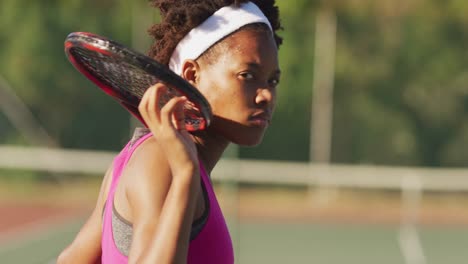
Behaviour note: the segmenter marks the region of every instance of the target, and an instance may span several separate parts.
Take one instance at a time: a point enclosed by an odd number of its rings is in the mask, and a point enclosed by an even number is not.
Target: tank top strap
[[[214,189],[211,183],[211,181],[210,177],[207,172],[202,162],[200,161],[199,160],[200,176],[206,189],[210,202],[212,202],[215,197]]]

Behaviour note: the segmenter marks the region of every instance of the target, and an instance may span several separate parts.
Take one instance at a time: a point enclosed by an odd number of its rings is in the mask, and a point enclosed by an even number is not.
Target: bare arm
[[[103,180],[96,205],[92,213],[77,235],[72,243],[62,251],[57,260],[58,264],[88,263],[90,264],[101,263],[101,246],[102,218],[102,211],[106,199],[112,173],[112,165],[107,171]]]
[[[157,228],[151,244],[149,245],[148,249],[142,257],[142,263],[155,263],[155,261],[160,260],[164,263],[186,263],[189,243],[189,239],[194,211],[195,206],[193,196],[200,191],[193,187],[193,184],[186,182],[173,182],[166,199],[161,215],[158,228]],[[177,239],[166,241],[166,237],[176,237]],[[192,175],[196,178],[195,174],[199,172],[194,171]],[[183,176],[179,174],[177,177]]]
[[[129,189],[128,200],[132,211],[134,227],[134,237],[128,263],[186,263],[190,232],[196,205],[196,198],[200,191],[200,179],[197,154],[195,146],[184,125],[183,108],[184,98],[175,98],[169,101],[161,110],[157,109],[158,98],[167,89],[162,85],[157,85],[146,92],[140,104],[139,110],[152,132],[157,136],[157,140],[144,149],[148,153],[139,155],[136,162],[142,162],[142,164],[136,164],[132,169],[137,170],[138,175],[144,175],[143,181],[135,181],[140,186]]]
[[[188,249],[188,245],[195,206],[195,198],[200,188],[200,184],[186,184],[174,182],[170,168],[156,140],[150,139],[137,149],[124,172],[130,176],[138,175],[138,179],[127,183],[127,199],[132,213],[133,237],[129,257],[129,263],[185,263]],[[166,255],[163,262],[161,254]],[[176,257],[182,259],[176,262]]]

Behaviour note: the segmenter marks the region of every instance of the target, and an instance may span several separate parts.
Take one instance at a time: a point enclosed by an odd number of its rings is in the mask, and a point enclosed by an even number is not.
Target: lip
[[[250,116],[249,121],[255,125],[259,126],[264,127],[268,126],[271,122],[271,113],[267,111],[259,111],[261,112],[257,112]]]

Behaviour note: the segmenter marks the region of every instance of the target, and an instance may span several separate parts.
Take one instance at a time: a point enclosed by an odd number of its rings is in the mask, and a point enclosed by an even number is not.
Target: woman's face
[[[198,59],[199,71],[196,80],[196,86],[207,99],[211,105],[214,117],[213,121],[209,129],[225,138],[229,141],[240,145],[251,146],[259,144],[271,120],[276,100],[276,89],[280,76],[277,47],[271,32],[255,30],[247,28],[234,33],[216,46],[215,54],[207,59]]]

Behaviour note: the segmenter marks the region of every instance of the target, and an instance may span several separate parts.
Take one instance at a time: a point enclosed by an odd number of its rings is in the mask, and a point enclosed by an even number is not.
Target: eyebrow
[[[254,68],[259,69],[261,68],[259,64],[254,62],[251,62],[246,64],[248,65],[246,66]],[[281,70],[280,69],[276,69],[274,72],[274,74],[280,75],[281,74]]]

